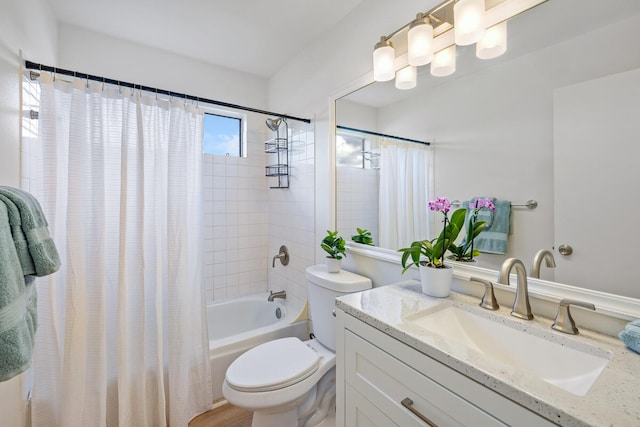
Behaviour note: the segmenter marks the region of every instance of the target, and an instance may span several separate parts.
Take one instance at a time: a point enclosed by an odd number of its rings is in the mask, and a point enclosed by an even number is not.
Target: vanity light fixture
[[[411,77],[412,73],[418,74],[414,67],[431,64],[431,74],[435,76],[447,76],[456,71],[456,45],[468,45],[476,43],[476,56],[481,59],[493,59],[505,53],[507,48],[507,21],[511,18],[549,0],[446,0],[426,13],[418,13],[415,19],[389,35],[382,36],[374,48],[373,57],[374,81],[384,82],[396,78],[396,88],[403,89],[415,87]],[[402,51],[397,58],[392,39],[401,36],[407,37],[406,54]],[[404,46],[404,42],[397,45]]]
[[[375,49],[373,53],[374,73],[374,79],[381,82],[393,79],[395,75],[395,51],[393,45],[388,37],[382,36],[379,42],[375,45]]]
[[[408,66],[397,71],[396,76],[395,83],[395,87],[402,90],[411,89],[416,87],[417,81],[417,70],[415,66],[409,65]]]

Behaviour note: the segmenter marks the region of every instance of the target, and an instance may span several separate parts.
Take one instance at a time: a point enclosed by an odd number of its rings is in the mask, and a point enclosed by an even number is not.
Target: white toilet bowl
[[[335,397],[335,354],[315,340],[302,342],[297,338],[291,337],[271,341],[251,349],[239,357],[228,369],[223,386],[223,394],[231,404],[254,411],[252,427],[292,427],[296,426],[313,427],[323,420],[327,412],[333,410],[333,401]]]
[[[268,342],[255,347],[238,357],[228,368],[223,386],[223,395],[232,405],[254,411],[252,427],[313,427],[323,425],[327,415],[335,413],[335,319],[332,313],[335,307],[335,297],[372,288],[371,280],[344,270],[338,273],[328,273],[324,265],[309,266],[306,271],[309,293],[309,309],[316,339],[303,342],[297,338],[284,338]]]

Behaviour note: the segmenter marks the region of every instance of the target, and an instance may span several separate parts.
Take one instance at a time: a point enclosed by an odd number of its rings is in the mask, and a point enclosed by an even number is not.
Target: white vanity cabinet
[[[392,426],[488,426],[550,426],[554,424],[536,414],[373,327],[337,309],[337,427]]]

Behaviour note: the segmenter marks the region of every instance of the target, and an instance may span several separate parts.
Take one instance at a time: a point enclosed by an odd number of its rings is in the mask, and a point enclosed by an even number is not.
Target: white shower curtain
[[[430,239],[434,237],[430,235],[430,227],[427,211],[427,201],[433,198],[433,154],[430,147],[422,144],[404,142],[384,139],[380,141],[381,153],[380,162],[379,219],[380,247],[396,249],[410,246],[412,241]]]
[[[62,269],[38,282],[39,328],[36,337],[32,410],[32,425],[61,427],[118,426],[186,426],[190,418],[209,408],[212,400],[202,276],[202,113],[182,100],[164,101],[127,89],[75,80],[74,84],[53,79],[44,72],[41,78],[41,99],[38,146],[32,149],[42,168],[30,168],[31,190],[40,198],[49,222],[49,228],[61,256]]]

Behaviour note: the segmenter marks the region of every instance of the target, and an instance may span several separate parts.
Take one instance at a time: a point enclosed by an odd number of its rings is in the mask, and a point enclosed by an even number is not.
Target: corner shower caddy
[[[269,188],[289,188],[289,184],[288,133],[288,126],[286,121],[283,117],[275,119],[267,119],[266,124],[271,130],[276,132],[276,137],[265,142],[265,153],[276,154],[276,159],[277,163],[265,166],[265,173],[267,177],[278,177],[277,185]],[[280,137],[280,126],[284,123],[285,127],[285,137]]]

